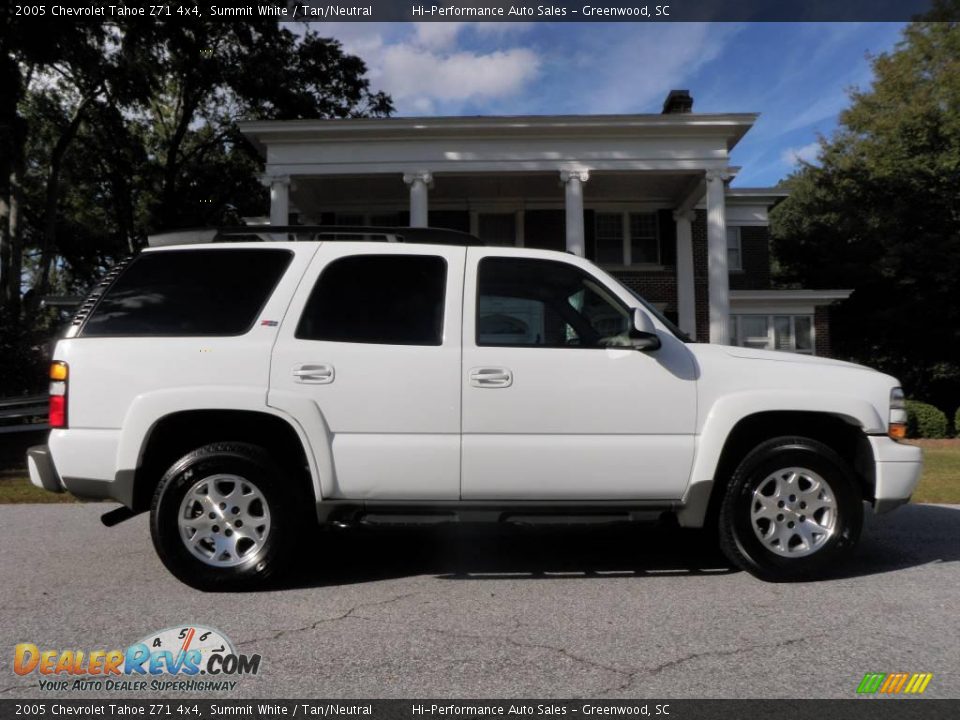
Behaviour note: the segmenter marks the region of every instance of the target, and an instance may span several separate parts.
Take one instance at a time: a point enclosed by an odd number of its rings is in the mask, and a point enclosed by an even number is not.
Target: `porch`
[[[713,342],[729,342],[729,287],[727,257],[725,186],[735,171],[728,166],[729,151],[754,122],[755,115],[696,115],[678,112],[659,115],[372,119],[243,123],[242,130],[263,152],[267,163],[264,181],[271,190],[271,224],[345,222],[433,225],[466,230],[490,242],[559,249],[593,258],[602,265],[621,272],[669,274],[675,287],[672,304],[680,327],[692,335],[705,335]],[[704,208],[708,310],[707,327],[697,328],[693,240],[697,206]]]

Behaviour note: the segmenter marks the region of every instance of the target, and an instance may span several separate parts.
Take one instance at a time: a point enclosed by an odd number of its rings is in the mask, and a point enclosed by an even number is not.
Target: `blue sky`
[[[815,158],[817,133],[829,135],[836,126],[837,113],[848,104],[847,91],[851,86],[867,87],[872,79],[867,55],[890,50],[898,40],[903,24],[881,23],[744,23],[608,23],[325,23],[312,29],[340,39],[348,50],[366,60],[372,85],[393,95],[398,115],[544,114],[658,112],[669,88],[689,88],[699,112],[760,112],[761,118],[733,153],[732,164],[743,167],[734,184],[741,186],[773,185],[792,170],[796,157]]]

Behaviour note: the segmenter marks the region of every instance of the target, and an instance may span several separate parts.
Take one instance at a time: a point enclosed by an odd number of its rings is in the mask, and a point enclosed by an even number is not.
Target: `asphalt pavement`
[[[302,570],[283,586],[255,593],[205,594],[186,587],[170,576],[154,554],[145,515],[107,530],[98,519],[112,505],[0,505],[0,698],[103,696],[107,693],[43,693],[36,674],[20,677],[13,672],[14,645],[27,641],[45,649],[120,649],[154,631],[193,623],[219,629],[244,653],[262,655],[259,675],[242,677],[226,697],[620,698],[755,697],[852,698],[865,672],[932,672],[926,697],[960,698],[960,506],[910,505],[882,518],[869,517],[855,560],[829,581],[770,585],[727,566],[700,533],[664,528],[465,528],[360,531],[348,530],[306,538],[298,558]]]

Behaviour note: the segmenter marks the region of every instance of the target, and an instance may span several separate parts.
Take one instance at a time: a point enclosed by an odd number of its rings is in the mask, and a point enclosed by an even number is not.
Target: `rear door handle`
[[[335,375],[334,366],[327,364],[317,363],[315,364],[303,364],[294,367],[293,374],[295,382],[311,384],[328,384],[334,381]]]
[[[502,388],[511,386],[513,378],[512,372],[509,369],[500,367],[480,367],[469,370],[469,381],[472,386],[480,388]]]

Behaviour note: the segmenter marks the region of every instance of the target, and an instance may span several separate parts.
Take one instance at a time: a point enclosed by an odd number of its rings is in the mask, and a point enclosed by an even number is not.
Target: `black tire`
[[[158,555],[170,572],[187,585],[205,591],[243,590],[261,587],[280,574],[290,560],[293,540],[303,529],[306,504],[298,495],[296,478],[284,472],[262,447],[236,442],[221,442],[204,446],[185,455],[169,468],[156,488],[151,505],[151,535]],[[258,510],[262,513],[265,504],[269,525],[258,547],[251,547],[246,555],[242,553],[240,545],[235,545],[235,565],[227,567],[213,565],[191,552],[181,534],[179,519],[185,496],[201,479],[217,475],[234,476],[253,483],[262,497]],[[217,527],[216,532],[227,532],[226,528]]]
[[[720,546],[725,556],[734,564],[761,579],[775,582],[813,579],[824,576],[849,556],[859,538],[863,521],[862,495],[856,478],[846,462],[831,448],[815,440],[801,437],[780,437],[762,443],[744,458],[729,481],[719,510],[718,525]],[[816,541],[805,544],[798,536],[792,537],[784,551],[778,552],[770,548],[782,548],[783,544],[778,542],[765,545],[755,532],[751,512],[754,507],[760,508],[754,493],[759,488],[769,488],[769,478],[784,468],[802,468],[810,470],[826,482],[834,497],[835,524],[831,535],[817,536]],[[806,512],[795,503],[786,516],[777,515],[777,522],[792,522],[791,529],[802,520],[796,514]],[[796,557],[784,556],[792,549],[800,551]],[[769,523],[761,526],[761,532],[771,527]]]

